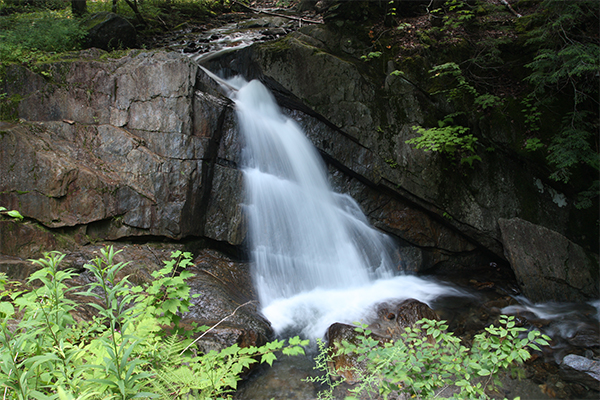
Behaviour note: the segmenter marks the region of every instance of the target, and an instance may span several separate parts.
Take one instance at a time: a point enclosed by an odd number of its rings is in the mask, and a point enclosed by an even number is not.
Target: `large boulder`
[[[85,41],[85,46],[89,48],[92,47],[109,51],[119,49],[132,48],[136,46],[137,38],[137,33],[135,27],[126,19],[114,13],[105,11],[92,14],[86,17],[82,23],[88,32]]]
[[[502,235],[506,255],[517,278],[518,283],[523,294],[532,301],[537,302],[557,301],[561,302],[574,301],[584,301],[596,299],[600,296],[598,284],[599,264],[597,255],[587,252],[580,246],[572,242],[562,235],[545,227],[533,224],[527,221],[517,218],[511,219],[502,219],[498,221]]]
[[[188,312],[184,314],[182,321],[185,324],[195,323],[199,326],[204,325],[214,327],[199,340],[199,347],[204,353],[213,350],[218,351],[226,347],[237,344],[243,347],[264,345],[273,333],[270,323],[260,313],[258,300],[252,284],[248,263],[237,262],[215,251],[203,250],[194,261],[194,267],[190,269],[195,275],[186,282],[190,285],[190,291],[196,296],[191,300],[192,304]]]
[[[401,335],[405,333],[405,328],[412,328],[420,320],[424,318],[435,320],[439,320],[438,315],[426,304],[414,299],[408,299],[399,303],[383,303],[376,306],[374,315],[368,317],[369,323],[367,329],[371,331],[368,337],[375,340],[382,344],[392,341],[403,340]],[[356,331],[354,326],[341,323],[334,323],[328,329],[326,335],[328,346],[328,351],[331,356],[341,349],[340,343],[345,341],[358,346],[361,342],[359,337],[363,334]],[[357,354],[340,354],[332,357],[329,368],[345,378],[350,383],[356,382],[356,371],[366,371],[366,361],[358,359]]]

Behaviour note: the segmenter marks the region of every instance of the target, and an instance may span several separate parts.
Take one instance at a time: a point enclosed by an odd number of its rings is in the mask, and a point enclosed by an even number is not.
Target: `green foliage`
[[[33,59],[43,58],[45,52],[62,52],[80,49],[80,44],[86,33],[77,20],[70,18],[70,14],[66,11],[43,11],[25,14],[16,14],[0,17],[0,59],[4,62],[27,62]]]
[[[445,29],[455,29],[463,25],[474,18],[474,12],[470,8],[469,4],[463,0],[447,0],[444,4],[448,11],[448,14],[443,17],[444,25]]]
[[[371,52],[366,55],[361,56],[361,59],[365,61],[369,61],[375,58],[379,58],[382,54],[382,52],[380,51],[374,51],[376,52]]]
[[[70,4],[70,0],[2,0],[0,3],[0,14],[6,14],[20,12],[44,11],[49,10],[55,11],[67,8]]]
[[[184,280],[191,275],[185,272],[182,278],[176,272],[190,264],[190,253],[174,252],[164,268],[154,274],[155,281],[145,286],[133,286],[122,274],[127,263],[114,261],[117,253],[111,246],[101,250],[99,256],[86,265],[94,279],[85,292],[72,293],[81,289],[67,284],[75,275],[72,271],[62,270],[58,267],[65,256],[57,252],[47,253],[43,259],[32,261],[40,267],[28,280],[35,289],[18,291],[13,288],[6,289],[7,278],[0,274],[0,291],[11,300],[0,302],[0,382],[5,389],[4,399],[124,399],[160,397],[166,399],[184,398],[211,399],[218,398],[235,389],[244,369],[257,362],[272,364],[278,351],[286,355],[303,354],[307,342],[294,337],[287,342],[275,341],[260,347],[241,348],[236,345],[222,350],[201,354],[190,339],[176,334],[166,334],[160,327],[165,323],[176,325],[179,321],[179,314],[189,308],[190,292]],[[97,317],[88,322],[76,322],[71,314],[77,305],[70,298],[73,294],[93,299],[86,304],[97,311]]]
[[[458,125],[454,125],[452,117],[447,117],[442,121],[438,121],[439,126],[435,128],[425,128],[418,126],[413,126],[413,128],[420,136],[406,141],[407,144],[413,145],[418,149],[422,149],[427,152],[428,151],[438,152],[449,157],[450,160],[455,160],[459,155],[461,164],[466,162],[471,168],[474,161],[481,161],[481,158],[475,154],[475,146],[478,139],[471,134],[467,134],[469,128]]]
[[[322,390],[318,394],[318,400],[335,400],[334,393],[335,388],[343,383],[343,380],[335,379],[335,374],[329,370],[329,366],[334,364],[334,360],[328,349],[327,343],[320,339],[317,339],[318,350],[318,354],[315,359],[315,365],[314,369],[325,373],[321,375],[307,377],[304,381],[318,384],[327,388]]]
[[[450,30],[459,28],[465,25],[475,17],[475,14],[466,0],[447,0],[442,7],[431,10],[430,14],[437,18],[441,18],[443,22],[442,30]]]
[[[155,370],[155,378],[152,382],[154,392],[158,393],[162,399],[187,399],[191,397],[197,399],[212,399],[220,397],[235,390],[240,379],[240,375],[251,365],[259,362],[271,365],[276,358],[275,352],[281,351],[285,355],[290,356],[304,354],[303,346],[307,345],[308,341],[296,337],[289,339],[288,345],[283,341],[276,340],[260,347],[253,346],[244,348],[234,345],[220,351],[213,350],[206,354],[199,356],[181,353],[178,348],[169,355],[167,365]]]
[[[149,397],[142,390],[145,385],[144,379],[151,377],[149,373],[140,371],[136,367],[144,362],[141,358],[130,358],[143,338],[135,334],[136,317],[143,312],[134,306],[134,296],[130,289],[130,285],[126,277],[117,281],[117,274],[128,264],[123,262],[115,263],[114,258],[116,253],[113,248],[101,249],[100,256],[85,266],[93,275],[97,281],[90,283],[88,291],[81,293],[99,299],[100,303],[88,303],[98,311],[100,322],[108,324],[108,335],[98,339],[104,353],[102,365],[93,365],[92,367],[104,372],[104,377],[93,377],[90,381],[100,385],[116,397],[124,400],[135,397]]]
[[[502,102],[500,98],[494,95],[487,93],[485,93],[477,96],[474,101],[474,104],[479,107],[483,110],[490,108],[496,107],[502,104]]]
[[[56,386],[64,386],[76,392],[82,379],[83,369],[78,366],[82,353],[81,347],[73,344],[72,340],[75,335],[68,327],[75,323],[70,313],[76,305],[65,296],[74,289],[66,287],[65,282],[74,276],[74,272],[58,270],[58,265],[65,256],[55,252],[45,254],[44,258],[33,262],[43,268],[30,276],[29,282],[43,285],[26,293],[16,292],[10,294],[15,303],[4,301],[0,303],[0,314],[2,314],[0,341],[0,382],[7,388],[8,394],[18,399],[45,399]],[[21,320],[15,330],[9,329],[9,321],[22,312]]]
[[[194,274],[184,269],[192,264],[192,255],[188,252],[174,251],[170,261],[162,261],[166,264],[162,269],[152,272],[153,281],[136,300],[145,304],[146,312],[156,315],[158,323],[162,325],[170,325],[178,334],[186,334],[185,330],[180,329],[179,323],[181,319],[181,314],[188,311],[191,304],[190,299],[190,287],[184,282]],[[134,291],[141,291],[141,287],[136,287]]]
[[[532,152],[544,147],[544,145],[539,138],[530,138],[526,140],[525,145],[524,147],[526,151],[528,151]]]
[[[464,102],[464,98],[473,98],[478,95],[476,90],[465,78],[459,65],[453,62],[450,62],[434,66],[429,72],[433,77],[435,79],[443,79],[442,84],[445,88],[434,92],[433,94],[445,94],[449,100],[456,102]]]
[[[16,210],[8,210],[4,207],[0,206],[0,215],[6,215],[14,219],[16,219],[20,221],[21,221],[25,218]]]
[[[543,0],[540,6],[541,24],[529,33],[528,45],[537,46],[537,52],[533,61],[526,65],[532,72],[526,79],[533,87],[532,99],[536,99],[533,106],[562,107],[570,102],[570,109],[563,113],[562,124],[558,133],[554,135],[548,148],[548,162],[556,168],[550,178],[567,183],[582,164],[597,174],[598,168],[598,154],[597,133],[600,128],[598,106],[600,79],[598,72],[600,68],[600,42],[598,38],[600,3],[586,0],[571,2],[552,0]],[[580,193],[579,207],[591,206],[591,199],[598,196],[598,180],[594,180],[589,188]]]
[[[400,339],[382,344],[370,337],[370,331],[363,325],[356,328],[358,335],[355,344],[344,341],[340,344],[340,349],[333,357],[343,354],[356,356],[358,360],[366,362],[366,369],[350,368],[358,383],[351,391],[354,395],[347,400],[369,397],[378,394],[387,399],[392,393],[407,392],[417,399],[428,399],[437,397],[439,391],[453,385],[458,389],[452,398],[461,399],[489,399],[485,391],[499,384],[497,377],[500,370],[514,367],[530,358],[528,348],[539,350],[538,345],[548,345],[549,338],[537,331],[531,331],[515,326],[514,317],[501,316],[500,325],[487,327],[484,332],[475,336],[470,347],[465,346],[460,339],[446,331],[448,327],[444,321],[419,320],[413,328],[406,328]],[[315,367],[326,373],[326,378],[319,378],[321,383],[329,383],[335,373],[329,369],[326,362],[322,362]],[[327,355],[327,350],[323,345],[320,358],[331,361],[332,357]],[[329,389],[322,398],[331,398]]]

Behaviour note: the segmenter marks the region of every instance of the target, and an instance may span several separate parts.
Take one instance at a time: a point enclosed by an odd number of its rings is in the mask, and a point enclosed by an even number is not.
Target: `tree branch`
[[[271,12],[263,10],[257,9],[252,8],[244,4],[239,2],[240,1],[233,0],[233,4],[234,3],[254,13],[261,13],[273,16],[280,17],[306,23],[315,24],[321,24],[323,23],[319,21],[309,20],[303,18],[276,13]]]
[[[210,328],[197,338],[184,349],[181,351],[180,355],[181,355],[194,344],[219,325],[226,320],[231,317],[242,307],[251,303],[257,302],[255,300],[251,300],[247,302],[238,306],[232,313],[222,319]]]

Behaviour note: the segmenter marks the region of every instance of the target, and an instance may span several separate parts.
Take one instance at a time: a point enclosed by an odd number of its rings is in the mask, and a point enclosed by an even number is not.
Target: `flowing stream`
[[[332,192],[321,157],[296,123],[282,114],[270,92],[258,81],[245,82],[239,77],[227,82],[237,90],[233,96],[236,103],[239,126],[245,141],[245,149],[243,154],[247,213],[249,220],[249,239],[252,258],[254,282],[258,292],[263,312],[273,325],[276,332],[299,332],[308,337],[322,337],[328,326],[335,322],[357,322],[372,306],[385,300],[415,298],[427,303],[441,295],[456,294],[457,290],[430,280],[405,275],[393,276],[399,265],[397,249],[390,238],[371,227],[358,205],[351,197]]]

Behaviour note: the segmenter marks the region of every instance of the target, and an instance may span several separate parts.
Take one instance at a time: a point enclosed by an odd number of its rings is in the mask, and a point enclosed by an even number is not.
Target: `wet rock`
[[[271,28],[263,30],[259,32],[267,37],[275,38],[281,36],[283,36],[287,34],[286,30],[282,28]]]
[[[518,218],[508,219],[500,219],[498,223],[500,227],[506,255],[516,276],[521,290],[525,296],[534,302],[546,302],[550,301],[567,302],[585,301],[598,298],[599,294],[598,275],[598,256],[587,252],[580,246],[572,242],[562,235],[549,229]]]
[[[368,53],[370,44],[337,27],[340,18],[332,24],[306,26],[274,42],[256,44],[233,54],[220,56],[208,61],[209,67],[270,82],[281,105],[293,110],[290,114],[303,125],[312,126],[307,135],[323,155],[331,170],[339,174],[340,178],[334,180],[334,189],[346,192],[348,186],[345,181],[356,179],[354,193],[372,191],[380,198],[376,205],[367,195],[357,199],[375,226],[426,252],[417,263],[429,267],[440,265],[447,270],[472,265],[476,251],[485,248],[496,256],[495,262],[505,258],[497,222],[499,218],[520,217],[545,226],[597,249],[597,229],[594,218],[582,218],[582,214],[570,206],[570,200],[538,176],[534,165],[524,165],[525,161],[497,152],[481,152],[482,162],[475,168],[456,173],[449,173],[447,162],[437,155],[413,148],[405,143],[416,136],[412,126],[427,124],[428,116],[440,112],[444,105],[434,98],[425,94],[427,90],[418,76],[397,77],[389,74],[396,68],[392,63],[381,75],[367,67],[360,57]],[[498,123],[485,127],[483,135],[508,144],[513,134],[513,123],[498,115]],[[361,6],[353,3],[340,6],[349,8],[353,16],[361,11]],[[420,223],[402,224],[402,213]],[[399,209],[394,202],[406,206]],[[317,127],[315,121],[327,128]],[[433,249],[427,242],[435,244]]]
[[[567,338],[567,342],[571,345],[576,347],[587,348],[596,348],[600,347],[600,326],[598,326],[597,321],[592,321],[591,324],[586,324],[585,326],[582,322],[577,328],[574,334]]]
[[[196,323],[200,326],[205,325],[214,328],[198,342],[202,351],[219,350],[237,343],[242,347],[263,345],[272,335],[272,330],[270,324],[258,311],[258,303],[249,272],[249,264],[236,262],[215,251],[205,250],[194,261],[195,267],[190,270],[196,275],[188,280],[192,294],[199,295],[191,300],[193,304],[188,313],[184,314],[182,321],[187,324]]]
[[[21,259],[17,257],[13,257],[0,255],[0,272],[5,274],[11,280],[24,280],[30,275],[39,269],[39,267],[35,266],[32,262]]]
[[[387,339],[398,340],[401,334],[405,333],[405,328],[414,326],[416,322],[424,318],[435,320],[439,320],[438,315],[426,304],[414,299],[408,299],[396,305],[387,303],[378,305],[376,312],[377,317],[376,321],[369,324],[368,329],[370,329],[376,334]]]
[[[590,359],[573,354],[570,354],[564,357],[560,365],[560,374],[563,379],[579,383],[593,390],[598,391],[600,390],[600,361]]]

